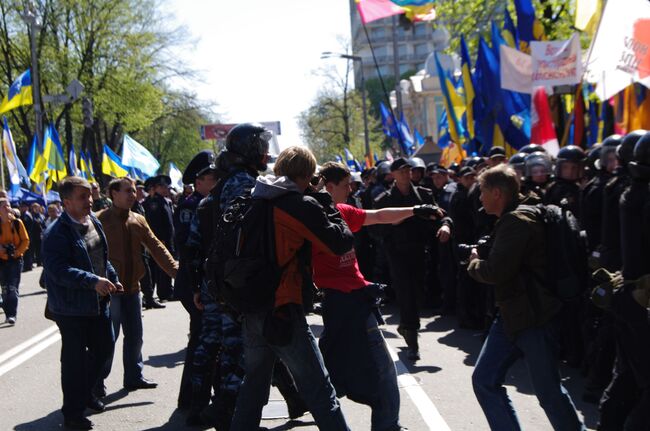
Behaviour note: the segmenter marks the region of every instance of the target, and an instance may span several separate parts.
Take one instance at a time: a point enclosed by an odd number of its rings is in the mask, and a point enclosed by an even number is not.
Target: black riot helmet
[[[636,130],[629,133],[622,139],[621,144],[617,148],[616,152],[621,164],[625,166],[633,160],[633,156],[634,148],[636,144],[647,132],[646,130]]]
[[[555,168],[555,174],[557,178],[559,178],[570,181],[575,181],[580,177],[582,177],[584,169],[584,162],[586,158],[586,154],[580,147],[573,145],[568,145],[560,149],[557,155],[557,162]],[[578,167],[577,178],[565,177],[562,170],[562,165],[565,163],[575,163]]]
[[[541,152],[537,152],[526,155],[524,161],[524,176],[528,179],[533,178],[533,167],[539,166],[543,168],[543,172],[547,175],[551,175],[552,171],[552,163],[550,157],[547,153]]]
[[[650,132],[647,132],[639,139],[634,148],[633,155],[633,161],[629,162],[628,168],[632,177],[639,180],[650,181]]]
[[[508,161],[508,165],[512,166],[513,169],[517,172],[520,177],[524,177],[525,167],[525,160],[526,154],[522,153],[517,153],[512,155]]]
[[[273,136],[272,132],[259,123],[241,123],[231,129],[226,137],[226,149],[231,152],[241,156],[247,164],[254,166],[259,171],[266,170],[267,166],[265,160],[269,150],[269,142]]]
[[[521,152],[519,153],[530,154],[537,152],[546,152],[546,150],[543,146],[536,144],[532,143],[523,147],[518,151]]]
[[[569,145],[560,149],[557,155],[558,161],[564,161],[580,163],[584,161],[585,157],[585,152],[580,147],[573,145]]]
[[[595,162],[595,165],[598,170],[602,170],[606,168],[607,164],[607,160],[610,155],[616,153],[617,147],[621,144],[623,137],[617,134],[612,135],[604,139],[600,148],[600,153],[598,158]]]

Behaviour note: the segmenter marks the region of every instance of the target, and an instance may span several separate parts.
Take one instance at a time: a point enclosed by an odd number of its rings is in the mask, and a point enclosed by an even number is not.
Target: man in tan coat
[[[142,347],[143,343],[143,331],[141,310],[140,279],[146,274],[141,255],[141,247],[144,246],[158,265],[171,277],[175,277],[178,269],[178,264],[154,234],[143,216],[130,211],[136,199],[136,191],[135,182],[129,178],[113,179],[109,184],[108,191],[112,206],[99,212],[97,216],[104,226],[109,250],[109,259],[119,276],[125,290],[123,295],[113,296],[110,303],[112,321],[116,340],[119,335],[120,325],[124,331],[123,356],[124,374],[123,385],[128,390],[155,388],[158,384],[143,378],[143,368]],[[95,396],[105,396],[105,387],[101,381],[95,389]],[[106,364],[104,378],[109,375],[112,365],[112,357]]]

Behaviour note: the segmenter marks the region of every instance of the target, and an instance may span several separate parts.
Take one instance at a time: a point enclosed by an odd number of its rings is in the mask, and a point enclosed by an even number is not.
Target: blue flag
[[[399,139],[399,134],[398,130],[396,126],[396,122],[390,110],[380,101],[380,109],[383,131],[385,135],[392,138]]]
[[[80,176],[80,172],[77,166],[77,160],[75,152],[74,146],[75,145],[71,144],[69,152],[69,175],[76,176]]]
[[[424,138],[422,136],[416,128],[414,128],[414,139],[417,146],[417,148],[419,148],[423,146],[425,142]]]
[[[441,114],[440,119],[438,123],[438,142],[437,144],[439,148],[443,149],[447,147],[451,144],[451,138],[449,132],[449,128],[446,109],[444,109]]]
[[[344,151],[347,165],[352,172],[361,172],[361,168],[358,162],[355,158],[353,154],[348,150],[350,149],[345,148]]]
[[[398,123],[398,129],[401,136],[399,140],[402,152],[407,156],[411,156],[414,152],[414,140],[407,122],[402,111],[400,120]]]

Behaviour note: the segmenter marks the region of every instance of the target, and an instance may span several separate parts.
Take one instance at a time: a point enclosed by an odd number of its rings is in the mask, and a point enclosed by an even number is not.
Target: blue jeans
[[[371,430],[383,431],[399,428],[400,397],[395,366],[390,354],[387,349],[386,344],[380,329],[378,327],[377,320],[375,316],[371,314],[368,318],[367,323],[368,341],[370,349],[370,353],[379,373],[378,392],[380,395],[378,398],[378,404],[372,407],[371,424]]]
[[[281,359],[289,369],[296,383],[299,392],[312,414],[319,429],[326,431],[349,430],[338,401],[320,352],[300,306],[291,307],[290,315],[292,336],[289,344],[282,346],[270,345],[263,336],[263,331],[266,313],[255,313],[245,314],[243,326],[244,353],[246,372],[240,391],[231,427],[231,431],[247,431],[258,429],[261,418],[262,409],[268,400],[273,368],[277,358]]]
[[[143,341],[143,330],[141,310],[141,297],[139,292],[134,294],[115,295],[111,297],[110,311],[115,340],[120,336],[120,325],[124,329],[123,352],[123,361],[124,375],[123,382],[124,386],[136,385],[142,379],[143,363],[142,351]],[[110,373],[113,361],[113,354],[108,359],[104,368],[103,379],[105,379]]]
[[[548,327],[531,328],[520,332],[512,341],[506,334],[499,316],[494,321],[480,353],[472,377],[472,381],[475,394],[485,414],[491,429],[501,431],[522,430],[513,406],[503,385],[507,371],[519,357],[526,363],[533,388],[540,404],[554,429],[564,431],[585,429],[578,416],[570,396],[562,384],[556,358],[554,342]]]
[[[77,418],[82,416],[88,402],[92,399],[91,390],[100,378],[107,359],[112,356],[114,347],[114,336],[108,306],[102,306],[100,317],[56,316],[56,322],[62,336],[61,359],[61,380],[63,395],[63,403],[62,412],[65,418]]]
[[[0,260],[0,284],[2,291],[2,306],[6,317],[16,317],[17,313],[19,289],[22,269],[22,259]]]

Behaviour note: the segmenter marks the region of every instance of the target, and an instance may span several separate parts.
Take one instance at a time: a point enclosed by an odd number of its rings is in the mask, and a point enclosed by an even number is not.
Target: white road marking
[[[418,382],[408,371],[405,365],[400,361],[396,351],[391,346],[386,343],[389,352],[395,364],[397,373],[398,382],[412,400],[429,429],[435,431],[450,431],[449,427],[444,420],[431,400]]]
[[[53,325],[40,333],[0,355],[0,376],[1,376],[33,357],[51,345],[57,342],[61,339],[57,326]]]

